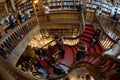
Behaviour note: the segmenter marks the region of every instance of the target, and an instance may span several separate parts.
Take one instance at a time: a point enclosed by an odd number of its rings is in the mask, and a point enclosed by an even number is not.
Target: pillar
[[[7,14],[8,16],[9,13],[8,8],[6,2],[4,2],[4,7]]]
[[[14,0],[11,0],[11,5],[13,10],[16,11],[16,9]]]
[[[45,10],[42,0],[40,0],[38,1],[38,5],[40,13],[40,14],[44,14],[45,12]]]
[[[7,71],[3,68],[4,67],[0,65],[0,80],[16,80],[12,77],[14,76],[9,75],[11,74],[7,72],[9,71]]]
[[[84,5],[85,10],[86,8],[87,0],[82,1],[82,0],[81,1],[82,5]]]

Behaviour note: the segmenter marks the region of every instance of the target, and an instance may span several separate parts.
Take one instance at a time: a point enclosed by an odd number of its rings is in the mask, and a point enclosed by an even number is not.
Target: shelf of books
[[[109,0],[88,0],[86,5],[86,9],[87,11],[91,11],[94,12],[97,7],[100,7],[103,15],[110,15],[112,11],[113,7],[111,1]]]
[[[53,10],[58,9],[56,10],[60,9],[61,10],[68,9],[72,10],[70,9],[76,9],[76,7],[75,6],[79,4],[81,0],[43,0],[44,5],[48,6],[51,10]]]
[[[15,1],[15,5],[18,11],[18,9],[25,10],[23,9],[30,10],[31,14],[34,12],[33,1],[34,0],[13,0]]]

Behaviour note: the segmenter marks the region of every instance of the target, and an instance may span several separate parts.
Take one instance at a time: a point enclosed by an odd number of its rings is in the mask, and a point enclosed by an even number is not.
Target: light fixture
[[[38,2],[38,0],[34,0],[34,3],[37,4]]]

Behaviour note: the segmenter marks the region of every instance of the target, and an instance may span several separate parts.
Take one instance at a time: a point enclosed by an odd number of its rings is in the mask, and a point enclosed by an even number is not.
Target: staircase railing
[[[100,29],[101,30],[101,34],[99,38],[100,43],[104,50],[106,50],[110,48],[111,48],[111,46],[115,44],[117,41],[117,39],[114,40],[111,36],[111,34],[110,36],[108,32],[112,29],[113,26],[114,28],[114,25],[112,26],[107,25],[112,23],[110,22],[112,21],[108,21],[108,19],[106,20],[107,19],[101,16],[97,16],[95,15],[93,23],[93,25],[95,28],[96,29]],[[116,24],[116,23],[117,22],[113,23]],[[105,19],[105,20],[104,21],[104,19]]]
[[[120,30],[120,22],[118,21],[116,21],[109,17],[104,16],[100,15],[102,16],[99,16],[99,19],[104,26],[104,29],[108,32],[113,31],[111,32],[118,31],[119,34]],[[120,35],[118,34],[110,36],[114,38],[115,38],[116,41],[116,36],[120,37]]]
[[[83,10],[81,14],[82,18],[82,29],[84,32],[85,28],[85,21],[84,16],[84,12]]]
[[[89,54],[85,54],[79,62],[79,63],[74,64],[73,68],[76,68],[81,66],[82,65],[85,67],[87,67],[88,71],[98,80],[100,79],[101,80],[110,80],[115,78],[114,74],[115,75],[116,75],[120,73],[118,70],[118,72],[116,71],[120,66],[119,62],[117,62],[111,59],[103,57],[101,54],[95,53],[91,53]],[[89,67],[91,66],[88,67],[83,65],[85,64],[89,64],[93,65],[93,66],[95,70],[89,70],[90,68]],[[116,76],[119,78],[120,78],[120,77]]]

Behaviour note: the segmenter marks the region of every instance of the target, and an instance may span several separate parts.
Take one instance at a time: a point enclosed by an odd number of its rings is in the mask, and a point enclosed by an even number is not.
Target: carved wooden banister
[[[0,62],[1,65],[0,66],[1,70],[0,68],[0,72],[2,70],[3,71],[0,75],[0,77],[1,75],[0,80],[2,76],[3,79],[1,80],[5,79],[3,80],[22,80],[20,79],[25,80],[45,80],[45,79],[41,77],[39,78],[34,77],[32,74],[28,74],[23,72],[24,71],[19,70],[15,67],[7,62],[1,55],[0,57],[1,61]]]
[[[37,24],[36,17],[34,17],[30,19],[25,21],[25,22],[17,26],[13,29],[11,30],[0,39],[0,48],[5,52],[2,54],[11,54],[12,51],[17,45],[25,36],[27,34],[28,34],[31,29],[35,27],[34,26],[38,25]]]
[[[77,12],[54,12],[56,13],[51,13],[42,15],[38,15],[40,23],[41,22],[45,21],[48,22],[54,22],[52,23],[57,22],[61,22],[62,23],[63,21],[63,24],[65,20],[67,22],[80,23],[77,21],[81,21],[79,20],[83,21],[82,20],[81,13]]]
[[[2,75],[0,73],[0,76],[2,76],[3,79],[8,80],[6,79],[17,80],[21,79],[26,80],[46,80],[42,78],[37,78],[32,76],[34,75],[29,75],[19,70],[15,67],[16,64],[23,52],[23,51],[26,47],[33,37],[31,36],[33,36],[39,31],[39,27],[36,17],[33,17],[29,19],[17,26],[13,29],[10,31],[0,39],[0,48],[2,53],[0,53],[4,55],[2,56],[8,59],[6,60],[4,59],[0,56],[1,61],[0,62],[2,68],[1,68],[3,72],[4,75]]]
[[[113,75],[117,74],[119,73],[115,72],[116,69],[120,67],[119,62],[120,64],[120,62],[115,61],[109,58],[107,58],[103,56],[99,53],[88,53],[90,54],[85,54],[79,62],[79,63],[74,64],[73,69],[75,67],[79,67],[80,65],[86,63],[84,64],[89,64],[89,63],[93,65],[94,67],[94,69],[95,67],[98,72],[100,76],[101,74],[103,77],[103,79],[101,80],[106,79],[104,80],[108,79],[111,79],[112,78],[110,74],[109,76],[107,72],[109,72],[113,71],[114,73],[111,74]],[[98,74],[94,74],[94,73],[95,72],[91,73],[91,70],[90,72],[96,79],[100,79],[96,76]],[[114,77],[116,76],[112,76]],[[89,70],[89,67],[88,68]]]
[[[101,35],[100,35],[99,40],[102,47],[103,47],[104,50],[107,50],[108,49],[111,48],[112,45],[114,45],[117,41],[116,39],[113,39],[113,37],[111,37],[111,35],[110,36],[108,32],[110,30],[112,29],[112,27],[114,27],[114,25],[113,26],[109,26],[108,23],[111,24],[111,21],[108,21],[108,19],[106,20],[106,17],[104,21],[104,17],[101,17],[101,16],[97,16],[95,14],[94,21],[93,21],[93,25],[96,29],[100,29],[101,30]],[[108,30],[105,29],[108,28]],[[116,24],[116,22],[115,23]],[[106,22],[105,22],[106,21]]]

